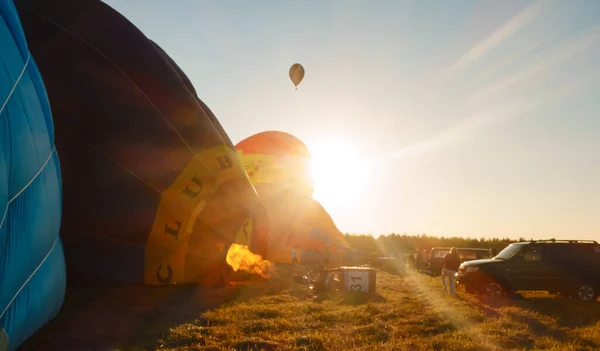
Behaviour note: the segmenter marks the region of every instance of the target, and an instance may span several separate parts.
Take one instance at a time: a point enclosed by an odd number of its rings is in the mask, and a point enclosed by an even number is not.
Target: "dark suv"
[[[538,290],[570,296],[586,301],[595,301],[600,294],[600,245],[595,241],[569,240],[543,240],[539,241],[521,242],[511,244],[491,259],[475,260],[462,263],[456,275],[457,283],[465,285],[466,291],[483,293],[489,296],[500,296],[505,294],[509,291],[526,290]]]

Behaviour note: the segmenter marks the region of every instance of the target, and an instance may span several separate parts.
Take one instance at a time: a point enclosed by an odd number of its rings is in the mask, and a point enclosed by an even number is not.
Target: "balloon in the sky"
[[[198,98],[190,81],[170,57],[126,19],[100,0],[80,0],[53,2],[30,0],[18,4],[31,50],[39,65],[46,85],[56,124],[56,144],[63,172],[64,208],[61,233],[65,246],[67,268],[74,272],[117,280],[153,284],[197,283],[208,286],[221,283],[228,249],[245,220],[260,206],[259,198],[247,177],[229,138],[211,111]]]
[[[277,262],[292,262],[292,251],[294,247],[304,250],[323,251],[328,244],[335,251],[337,247],[343,248],[348,246],[346,240],[324,208],[311,197],[314,187],[314,183],[310,174],[310,153],[305,144],[293,135],[278,131],[267,131],[250,136],[237,144],[236,148],[248,175],[266,207],[269,218],[269,231],[267,259]],[[259,235],[252,235],[254,240]]]
[[[305,74],[305,72],[304,68],[301,64],[297,63],[295,63],[290,67],[289,74],[291,80],[296,88],[297,90],[297,87],[303,79]]]
[[[11,0],[0,0],[0,82],[0,350],[14,350],[37,330],[54,317],[62,306],[66,283],[65,262],[59,232],[61,221],[61,181],[59,161],[54,145],[54,132],[51,112],[43,82],[34,59],[30,54],[17,13]]]

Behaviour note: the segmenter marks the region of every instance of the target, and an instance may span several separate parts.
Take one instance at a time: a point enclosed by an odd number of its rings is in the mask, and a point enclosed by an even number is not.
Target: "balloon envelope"
[[[300,84],[304,77],[305,73],[304,67],[300,64],[299,63],[295,63],[290,67],[289,74],[290,78],[296,87]]]
[[[257,194],[248,180],[229,138],[212,112],[198,98],[190,81],[176,64],[158,45],[147,38],[128,20],[99,0],[80,0],[53,2],[42,0],[27,0],[19,3],[19,9],[31,49],[40,66],[46,85],[56,124],[56,142],[64,177],[64,208],[62,232],[68,267],[72,272],[117,280],[150,284],[198,283],[204,285],[221,284],[227,251],[245,220],[260,204]]]
[[[326,210],[315,200],[311,198],[314,188],[314,183],[310,173],[310,152],[301,140],[290,134],[278,131],[266,131],[251,136],[239,142],[236,148],[248,175],[266,207],[269,218],[267,259],[277,262],[291,262],[293,247],[322,252],[328,244],[334,252],[339,248],[344,249],[349,246],[344,236],[337,228]],[[251,237],[258,238],[258,234]]]
[[[314,183],[310,174],[310,153],[306,145],[293,135],[279,131],[265,131],[251,136],[241,141],[235,146],[239,156],[250,179],[257,189],[259,194],[268,195],[263,192],[284,192],[291,191],[304,193],[310,196],[314,190]]]
[[[274,260],[285,262],[289,261],[289,253],[285,250],[290,247],[296,247],[302,249],[299,259],[301,263],[319,263],[317,262],[308,262],[306,253],[309,251],[322,253],[329,259],[331,264],[341,264],[342,255],[349,249],[349,245],[343,234],[337,227],[326,209],[316,200],[310,197],[294,194],[285,198],[280,199],[273,204],[275,206],[269,206],[273,224],[273,231],[280,229],[279,237],[282,244],[277,243],[278,249],[269,250]]]
[[[35,332],[57,314],[62,305],[65,292],[66,276],[63,249],[59,234],[61,219],[61,179],[59,162],[54,145],[54,132],[51,112],[43,82],[34,59],[30,54],[13,1],[0,0],[0,121],[0,350],[14,350]]]

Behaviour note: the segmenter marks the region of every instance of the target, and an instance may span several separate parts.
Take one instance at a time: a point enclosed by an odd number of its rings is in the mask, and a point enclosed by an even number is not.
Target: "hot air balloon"
[[[314,183],[310,174],[310,152],[304,143],[293,135],[279,131],[266,131],[251,136],[239,142],[236,146],[240,158],[250,179],[265,205],[269,217],[268,224],[268,240],[267,259],[276,262],[291,262],[293,248],[300,248],[300,261],[307,262],[301,258],[310,252],[324,252],[326,247],[330,247],[332,252],[340,252],[348,248],[346,240],[324,208],[315,200],[311,198],[314,188]],[[251,237],[258,238],[259,234]]]
[[[291,205],[288,212],[276,212],[272,215],[284,219],[288,224],[287,238],[284,240],[288,246],[301,248],[299,261],[303,263],[317,263],[326,257],[329,259],[330,263],[340,265],[343,256],[345,256],[350,248],[346,239],[324,207],[316,200],[311,197],[301,196],[296,195],[288,198],[287,200]]]
[[[290,67],[289,74],[290,78],[292,81],[296,89],[297,89],[297,87],[303,79],[305,74],[305,72],[304,68],[301,64],[297,63],[295,63]]]
[[[284,192],[293,191],[302,193],[311,196],[314,190],[314,185],[310,173],[310,152],[306,145],[298,138],[290,134],[279,131],[266,131],[251,136],[241,141],[235,146],[238,154],[242,159],[246,172],[260,194],[269,191]]]
[[[0,225],[0,350],[14,350],[25,340],[56,315],[62,305],[65,292],[66,278],[63,250],[59,234],[61,219],[61,180],[59,163],[54,145],[54,133],[51,112],[43,82],[34,59],[30,54],[13,2],[9,0],[0,0],[0,45],[2,52],[0,56],[0,154]]]
[[[170,57],[123,16],[100,0],[79,0],[54,2],[31,0],[18,3],[18,7],[31,50],[38,63],[46,85],[56,124],[56,145],[63,171],[64,208],[61,233],[65,247],[67,267],[71,276],[82,276],[153,285],[187,283],[214,286],[222,283],[227,251],[247,217],[260,210],[260,200],[247,177],[230,140],[215,116],[198,97],[189,79]]]

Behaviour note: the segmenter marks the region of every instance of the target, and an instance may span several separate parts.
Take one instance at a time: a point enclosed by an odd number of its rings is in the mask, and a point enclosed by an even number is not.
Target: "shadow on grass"
[[[118,348],[125,350],[144,350],[157,348],[157,341],[169,333],[170,328],[187,323],[193,323],[200,327],[211,322],[199,319],[201,313],[208,309],[217,307],[234,297],[239,288],[204,289],[193,286],[155,286],[78,283],[68,285],[64,305],[56,318],[36,333],[19,348],[20,351],[39,350],[104,350]]]
[[[512,319],[526,325],[531,332],[533,334],[537,337],[542,336],[551,336],[553,339],[562,343],[567,343],[573,339],[573,337],[567,333],[557,325],[557,326],[548,325],[541,322],[537,318],[512,312],[508,312],[507,315]],[[577,342],[577,346],[594,349],[600,348],[600,346],[594,341],[582,338],[578,338]],[[533,344],[526,344],[522,341],[517,344],[521,347],[525,346],[529,347],[533,347]]]
[[[587,302],[546,294],[517,294],[513,293],[506,298],[500,299],[481,299],[482,304],[487,305],[493,308],[498,308],[514,306],[530,310],[554,319],[556,320],[558,325],[564,327],[585,327],[597,323],[600,319],[600,302],[596,301],[592,302]]]
[[[340,305],[348,305],[355,306],[364,304],[372,302],[385,302],[388,300],[386,298],[377,293],[363,293],[341,292],[325,292],[314,295],[313,301],[318,303],[323,302],[329,300],[336,301]]]
[[[558,326],[569,327],[583,327],[595,324],[600,320],[600,302],[586,302],[573,299],[550,297],[542,298],[528,298],[519,302],[519,305],[532,310],[540,314],[557,319]]]
[[[344,305],[359,305],[371,302],[386,302],[387,300],[386,298],[375,292],[375,293],[368,294],[354,293],[347,292],[339,294],[340,298],[339,304]]]
[[[505,307],[517,307],[534,312],[549,318],[555,321],[550,325],[542,322],[537,318],[515,312],[510,310],[504,313],[512,319],[526,325],[531,332],[537,336],[550,336],[555,340],[561,342],[567,342],[572,339],[572,336],[565,332],[565,328],[569,329],[594,325],[600,320],[600,304],[598,301],[592,302],[585,302],[553,295],[536,293],[512,294],[503,299],[489,300],[483,299],[481,301],[484,308],[492,308],[497,309]],[[582,338],[579,338],[577,342],[580,347],[595,349],[600,349],[600,345],[594,341]],[[521,347],[525,346],[533,347],[533,344],[529,345],[526,340],[520,340],[517,344]]]
[[[274,351],[278,349],[281,345],[275,342],[262,340],[256,340],[252,339],[250,340],[246,340],[238,342],[233,345],[233,350],[238,351]]]
[[[462,302],[473,304],[474,300],[480,302],[476,304],[476,307],[484,314],[486,318],[493,319],[497,319],[500,317],[500,313],[496,309],[489,305],[479,300],[475,300],[477,298],[471,295],[471,297],[467,297],[463,291],[462,291],[455,294],[454,298]]]
[[[503,297],[488,297],[481,295],[474,295],[477,299],[482,305],[487,307],[497,309],[495,308],[500,308],[508,306],[513,306],[520,302],[526,301],[521,295],[514,293],[509,293]]]
[[[202,316],[203,312],[223,306],[234,301],[247,301],[255,298],[278,294],[290,288],[290,282],[286,279],[265,280],[259,277],[242,274],[234,274],[230,278],[239,278],[238,283],[217,288],[203,288],[195,285],[159,286],[101,283],[85,280],[68,283],[64,305],[56,318],[41,329],[22,345],[18,351],[47,350],[142,350],[189,345],[201,346],[205,344],[204,337],[209,327],[223,323],[219,320],[211,320]],[[183,325],[188,332],[175,338],[169,337],[172,329]],[[241,344],[235,347],[242,348],[249,345]],[[270,347],[263,342],[262,346]],[[161,345],[161,340],[167,344]]]

